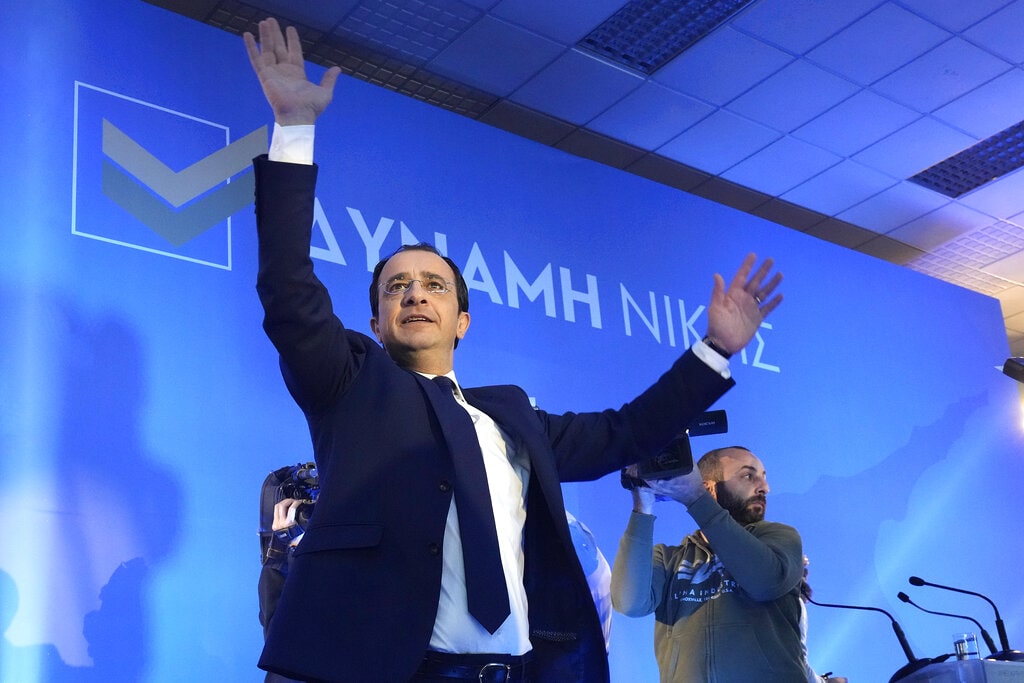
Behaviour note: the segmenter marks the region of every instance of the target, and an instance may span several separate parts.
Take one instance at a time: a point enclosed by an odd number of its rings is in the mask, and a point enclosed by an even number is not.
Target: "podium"
[[[898,683],[1009,683],[1024,682],[1024,662],[1008,661],[976,660],[957,661],[953,660],[928,665],[899,680]]]

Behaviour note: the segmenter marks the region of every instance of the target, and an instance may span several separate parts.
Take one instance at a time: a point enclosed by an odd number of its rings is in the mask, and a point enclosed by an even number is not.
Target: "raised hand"
[[[318,85],[307,80],[300,39],[294,27],[289,26],[283,34],[276,19],[269,18],[259,23],[259,44],[251,33],[245,32],[243,37],[251,64],[259,80],[266,98],[274,113],[275,121],[281,125],[313,124],[332,100],[334,87],[341,70],[337,67],[328,68]]]
[[[776,272],[766,281],[773,265],[772,259],[767,259],[755,270],[756,254],[748,254],[726,290],[724,278],[719,274],[714,275],[714,286],[708,311],[708,324],[707,333],[717,346],[730,353],[735,353],[743,349],[754,336],[762,320],[782,302],[782,295],[774,293],[782,279],[781,273]]]

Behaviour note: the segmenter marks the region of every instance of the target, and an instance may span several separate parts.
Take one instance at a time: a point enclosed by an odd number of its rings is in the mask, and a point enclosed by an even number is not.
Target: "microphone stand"
[[[944,585],[928,582],[916,576],[910,576],[909,581],[910,585],[920,586],[925,585],[951,591],[980,597],[990,604],[995,614],[995,620],[1001,648],[1000,652],[995,652],[985,659],[997,661],[1024,661],[1024,652],[1010,649],[1004,623],[994,602],[985,595],[975,592]]]
[[[931,614],[969,620],[977,626],[991,654],[995,655],[997,651],[996,646],[990,635],[978,621],[970,616],[953,614],[925,609],[916,603],[905,593],[899,592],[897,596],[901,601],[907,603],[924,612]]]
[[[932,659],[928,658],[920,659],[916,658],[902,629],[893,616],[888,612],[880,608],[872,607],[824,603],[818,602],[808,597],[807,601],[818,606],[834,608],[853,609],[881,612],[890,619],[894,632],[909,662],[896,671],[889,680],[889,683],[894,683],[933,663],[943,661],[946,657]]]

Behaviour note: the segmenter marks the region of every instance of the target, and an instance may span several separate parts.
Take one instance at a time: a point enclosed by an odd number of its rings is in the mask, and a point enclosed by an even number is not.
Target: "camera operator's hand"
[[[275,532],[279,532],[297,525],[296,517],[298,510],[307,501],[298,500],[290,498],[285,498],[274,505],[274,517],[271,529]]]
[[[647,485],[634,485],[630,490],[633,500],[633,512],[650,515],[653,514],[653,508],[655,500],[654,492]],[[623,473],[625,477],[639,483],[641,481],[638,476],[638,469],[636,464],[624,468]]]
[[[698,468],[694,467],[689,473],[668,479],[653,480],[647,482],[654,494],[675,500],[688,506],[700,497],[707,489]]]
[[[633,512],[650,515],[653,514],[653,509],[655,501],[655,494],[652,489],[645,487],[637,487],[631,490],[633,498]]]

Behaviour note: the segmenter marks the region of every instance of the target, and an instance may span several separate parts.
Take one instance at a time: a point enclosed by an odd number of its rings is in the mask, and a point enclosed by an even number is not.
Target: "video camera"
[[[304,502],[296,511],[296,523],[304,530],[307,525],[320,491],[318,479],[318,473],[314,462],[288,466],[277,471],[280,475],[280,482],[277,488],[276,502],[288,498]]]
[[[724,433],[728,431],[727,415],[723,409],[704,413],[691,423],[688,427],[665,446],[654,458],[636,464],[636,477],[627,473],[627,468],[623,469],[620,476],[621,485],[628,490],[640,487],[647,487],[646,480],[668,479],[689,473],[693,468],[694,462],[689,437],[709,434]]]
[[[286,498],[302,501],[301,505],[297,508],[295,517],[296,525],[280,533],[289,539],[294,538],[303,533],[307,527],[320,491],[317,469],[315,463],[309,462],[282,467],[268,474],[261,488],[260,511],[260,521],[261,553],[264,563],[279,553],[272,542],[275,537],[273,530],[274,508],[277,503]]]
[[[280,493],[278,500],[286,498],[305,501],[311,504],[315,503],[319,494],[318,474],[315,463],[309,463],[293,465],[281,469],[286,470],[281,477],[281,482],[278,488]]]

